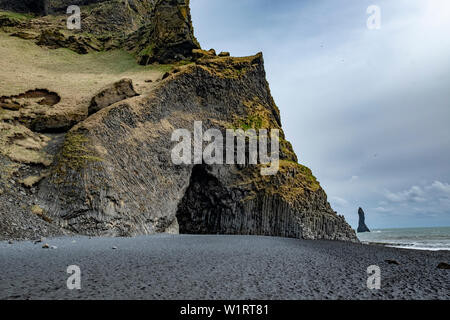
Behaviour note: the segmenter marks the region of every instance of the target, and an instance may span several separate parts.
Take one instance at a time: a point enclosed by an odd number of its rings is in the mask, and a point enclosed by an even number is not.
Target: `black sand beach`
[[[0,299],[211,299],[289,299],[450,299],[450,270],[436,269],[440,262],[450,262],[450,251],[432,252],[398,249],[379,246],[327,241],[308,241],[292,239],[246,236],[212,236],[158,235],[133,238],[102,238],[72,237],[48,239],[43,243],[23,242],[0,242]],[[69,290],[65,284],[70,275],[65,271],[69,265],[78,265],[81,269],[81,290]],[[371,265],[378,265],[381,269],[381,290],[371,290],[367,288],[367,268]],[[42,249],[44,243],[58,248]],[[400,265],[386,263],[386,260],[396,260]]]

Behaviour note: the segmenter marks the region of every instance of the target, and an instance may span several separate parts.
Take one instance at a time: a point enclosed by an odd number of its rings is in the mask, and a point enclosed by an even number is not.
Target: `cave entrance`
[[[178,221],[180,234],[236,234],[239,230],[236,229],[235,223],[237,204],[232,199],[232,193],[224,187],[216,177],[208,171],[207,165],[195,165],[192,172],[189,185],[182,200],[179,203],[176,216]]]

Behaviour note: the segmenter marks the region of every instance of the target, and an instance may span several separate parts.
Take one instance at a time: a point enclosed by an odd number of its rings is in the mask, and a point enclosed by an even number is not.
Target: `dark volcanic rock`
[[[194,35],[189,4],[189,0],[87,0],[72,0],[36,1],[0,0],[0,10],[9,10],[22,13],[33,13],[35,18],[16,19],[9,16],[0,17],[0,27],[12,28],[10,32],[19,35],[25,35],[24,31],[31,29],[40,36],[33,35],[30,39],[38,38],[37,44],[51,48],[67,48],[84,55],[89,52],[121,48],[125,48],[135,54],[140,64],[146,65],[156,62],[165,64],[192,58],[192,50],[201,48]],[[69,5],[81,5],[81,22],[82,30],[68,30],[66,24],[67,15],[66,10]],[[41,17],[48,14],[56,17]]]
[[[192,49],[199,49],[200,46],[194,35],[189,4],[189,0],[157,0],[149,18],[150,22],[139,29],[135,34],[131,36],[127,42],[127,46],[137,53],[139,63],[145,65],[156,62],[163,63],[170,63],[176,61],[182,60],[192,57]]]
[[[437,267],[438,269],[449,270],[450,270],[450,264],[446,263],[440,263]]]
[[[299,164],[290,144],[286,141],[281,130],[281,157],[279,173],[273,176],[260,176],[261,165],[174,165],[171,160],[171,151],[174,145],[170,137],[175,128],[193,128],[194,121],[203,121],[203,129],[217,128],[223,131],[258,116],[267,129],[281,129],[279,111],[273,101],[265,75],[262,54],[251,57],[241,58],[212,57],[180,68],[179,72],[160,82],[151,94],[124,100],[98,112],[76,126],[67,134],[65,143],[49,177],[40,184],[39,205],[62,227],[80,234],[124,236],[165,232],[247,234],[294,237],[312,239],[356,240],[355,233],[346,222],[331,209],[325,193],[308,168]]]
[[[47,14],[48,10],[48,4],[50,0],[0,0],[0,9],[18,12],[23,13],[31,13],[39,15],[43,15]]]
[[[68,6],[72,5],[76,5],[81,6],[94,4],[103,2],[112,1],[110,0],[0,0],[0,9],[5,10],[13,11],[23,13],[30,13],[38,15],[45,15],[51,13],[61,13],[65,14]]]
[[[151,12],[153,12],[156,0],[129,0],[125,1],[121,0],[111,0],[107,1],[95,1],[99,3],[81,7],[82,19],[82,31],[96,35],[101,39],[113,41],[118,45],[125,39],[128,39],[129,35],[137,30],[144,25],[151,22]],[[72,0],[63,0],[72,4]]]
[[[204,58],[210,57],[210,58],[215,56],[215,54],[210,51],[208,51],[200,49],[193,49],[192,52],[192,56],[193,60],[198,60]]]
[[[37,44],[43,46],[55,49],[60,48],[67,48],[81,54],[85,54],[92,51],[99,51],[102,49],[102,45],[96,38],[85,35],[68,35],[56,29],[43,29],[41,33],[38,38]]]
[[[123,79],[103,89],[92,98],[89,108],[88,113],[90,115],[102,109],[122,100],[133,97],[138,95],[134,89],[133,84],[131,79]]]
[[[370,232],[369,228],[366,226],[365,221],[365,214],[362,208],[359,208],[358,212],[359,218],[359,223],[357,231],[359,233]]]
[[[82,6],[95,4],[105,2],[112,1],[110,0],[46,0],[46,1],[48,1],[47,7],[49,13],[63,13],[65,14],[68,7],[72,5]],[[41,1],[45,1],[45,0],[41,0]]]
[[[262,54],[249,57],[233,58],[224,53],[218,57],[214,50],[202,51],[193,33],[188,0],[150,0],[70,1],[70,4],[90,5],[83,8],[83,32],[67,30],[64,24],[66,16],[62,10],[69,2],[65,0],[54,0],[50,9],[57,17],[21,17],[20,23],[7,27],[10,33],[29,31],[36,35],[40,45],[52,48],[65,47],[80,53],[124,47],[135,53],[141,63],[171,63],[186,59],[153,84],[143,87],[142,81],[138,84],[141,95],[137,96],[130,80],[123,80],[104,89],[93,98],[89,96],[75,107],[61,100],[56,92],[38,90],[39,96],[2,97],[0,129],[0,211],[9,213],[0,217],[0,238],[47,236],[69,232],[88,235],[129,236],[164,232],[242,234],[357,241],[356,235],[344,218],[333,211],[322,188],[310,170],[299,163],[291,145],[285,138],[281,125],[280,113],[271,96],[265,73]],[[202,164],[174,165],[171,158],[171,151],[175,144],[170,138],[175,129],[193,130],[194,121],[201,121],[203,131],[214,128],[225,134],[228,128],[280,130],[280,160],[277,175],[261,176],[262,165],[248,165],[248,154],[246,164],[235,165]],[[16,11],[27,11],[14,7]]]

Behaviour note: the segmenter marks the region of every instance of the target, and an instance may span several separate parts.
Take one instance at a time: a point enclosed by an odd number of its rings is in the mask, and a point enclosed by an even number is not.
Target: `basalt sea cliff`
[[[329,205],[326,194],[310,170],[301,164],[282,130],[280,113],[271,95],[264,68],[264,59],[261,53],[248,57],[232,57],[228,54],[202,50],[195,37],[188,0],[152,0],[70,1],[81,6],[82,30],[67,30],[65,9],[69,1],[21,1],[0,0],[0,50],[2,71],[0,80],[0,237],[5,239],[68,234],[123,236],[162,233],[225,234],[280,236],[296,238],[357,241],[354,230]],[[192,129],[195,121],[202,121],[204,131],[213,127],[223,132],[230,128],[280,130],[280,169],[276,175],[264,176],[260,175],[261,165],[174,165],[171,160],[171,133],[178,128]]]

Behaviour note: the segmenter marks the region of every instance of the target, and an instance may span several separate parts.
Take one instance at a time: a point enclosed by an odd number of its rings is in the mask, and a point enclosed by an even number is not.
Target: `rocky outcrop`
[[[61,13],[65,14],[68,6],[73,5],[83,6],[102,3],[112,1],[114,0],[0,0],[0,9],[22,13],[29,13],[37,15],[45,15],[50,14]],[[129,2],[134,3],[134,0],[126,0],[125,3]]]
[[[88,113],[90,115],[102,109],[122,100],[133,97],[138,95],[134,89],[133,84],[131,79],[123,79],[103,89],[99,92],[93,97],[89,106]]]
[[[66,13],[67,8],[72,5],[83,6],[101,3],[110,1],[112,0],[40,0],[43,1],[47,1],[48,3],[47,5],[49,14],[50,13]]]
[[[253,180],[257,172],[250,168],[241,169],[236,167],[231,167],[224,169],[218,166],[194,166],[188,187],[177,209],[177,220],[181,233],[194,234],[231,234],[258,235],[313,239],[354,240],[354,234],[345,221],[343,217],[336,215],[329,206],[326,195],[320,187],[311,186],[304,182],[300,166],[289,163],[282,163],[282,169],[280,173],[268,182],[274,189],[259,190],[261,181]],[[242,183],[242,176],[247,176],[248,181]],[[295,186],[299,189],[294,191],[287,186]],[[297,191],[302,190],[302,195]]]
[[[297,157],[282,131],[280,113],[271,95],[265,72],[262,54],[234,59],[225,53],[201,50],[194,36],[187,0],[124,1],[112,0],[92,3],[83,20],[90,33],[86,34],[61,30],[55,17],[22,18],[5,27],[7,32],[28,32],[21,38],[34,40],[28,33],[36,36],[40,44],[49,47],[65,47],[81,53],[123,47],[135,53],[141,64],[178,62],[171,67],[161,66],[145,67],[134,65],[129,79],[115,82],[96,93],[85,89],[97,83],[91,80],[78,87],[90,93],[88,97],[67,94],[67,86],[54,85],[56,89],[37,89],[0,99],[0,209],[9,213],[0,219],[0,237],[20,232],[27,236],[37,229],[44,231],[44,236],[69,232],[88,235],[128,236],[159,233],[242,234],[357,241],[355,233],[342,217],[332,210],[324,191],[309,169],[298,163]],[[181,165],[172,163],[171,152],[175,143],[170,139],[175,128],[193,131],[194,122],[201,122],[203,131],[214,128],[224,135],[227,129],[276,129],[280,131],[280,157],[278,173],[268,176],[260,175],[265,165],[250,165],[248,154],[244,164],[226,165],[201,163]],[[112,30],[113,39],[104,36],[106,26],[100,26],[112,4],[117,4],[116,29]],[[32,231],[24,230],[27,213],[32,224]],[[133,72],[138,66],[147,72],[144,77]],[[87,78],[77,70],[71,74],[83,81]],[[150,82],[148,75],[151,69],[160,69]],[[100,12],[102,17],[97,21],[89,20]],[[76,63],[78,55],[71,54],[71,63]],[[59,89],[64,89],[65,95],[58,95]],[[86,37],[99,46],[92,46]],[[136,24],[128,24],[130,17]]]
[[[203,121],[203,129],[218,128],[223,131],[230,127],[245,124],[252,126],[261,125],[269,129],[281,129],[279,112],[271,96],[265,77],[262,54],[245,58],[212,57],[199,60],[196,64],[184,66],[161,82],[149,96],[139,96],[116,103],[99,111],[73,128],[67,135],[62,149],[49,176],[41,184],[39,205],[48,213],[53,221],[73,232],[91,235],[125,236],[163,232],[251,234],[319,239],[355,240],[355,233],[343,219],[332,210],[323,191],[309,169],[298,164],[291,146],[281,133],[281,153],[280,170],[276,176],[260,176],[260,166],[248,165],[174,165],[170,158],[174,143],[170,140],[172,131],[177,128],[192,128],[194,121]],[[258,118],[255,122],[247,121]]]
[[[5,10],[18,12],[23,13],[30,13],[40,15],[44,15],[48,13],[48,4],[50,0],[0,0],[0,9]]]
[[[98,51],[120,48],[125,48],[136,55],[139,63],[145,65],[156,62],[166,64],[191,58],[192,49],[201,48],[194,35],[189,4],[189,0],[57,0],[48,2],[44,1],[18,1],[0,0],[0,9],[35,14],[35,18],[26,17],[22,19],[12,16],[0,17],[0,27],[7,27],[10,32],[18,36],[22,35],[29,37],[29,33],[24,34],[23,30],[33,30],[32,38],[40,45],[55,49],[60,48],[67,48],[81,54]],[[81,5],[81,30],[68,30],[66,24],[67,17],[66,10],[69,5]],[[41,17],[48,13],[50,17]],[[38,32],[39,36],[33,35]]]
[[[366,226],[365,221],[365,214],[362,208],[359,208],[358,212],[359,218],[359,222],[357,232],[359,233],[370,232],[369,228]]]
[[[176,61],[188,59],[192,56],[192,50],[201,48],[194,35],[190,11],[189,0],[157,0],[151,13],[149,18],[150,22],[141,27],[136,33],[131,36],[127,42],[128,47],[136,52],[140,64],[147,65],[155,62],[164,63],[170,63]]]
[[[90,36],[84,35],[69,35],[56,29],[43,29],[37,40],[37,44],[43,46],[54,49],[61,48],[67,48],[81,54],[85,54],[94,51],[100,51],[102,48],[102,43],[95,38]]]
[[[55,137],[54,142],[49,136],[33,132],[24,126],[13,122],[0,121],[0,240],[9,239],[33,239],[41,235],[50,236],[57,236],[69,233],[57,225],[50,223],[48,217],[42,212],[38,212],[34,196],[37,192],[37,185],[49,172],[48,170],[53,161],[53,155],[60,147],[56,145],[61,139]]]
[[[33,89],[16,95],[0,97],[0,121],[8,123],[15,123],[32,131],[41,133],[48,132],[56,133],[57,132],[66,132],[73,126],[87,117],[81,110],[80,112],[71,110],[70,112],[65,108],[59,105],[61,98],[58,93],[50,91],[46,89]]]
[[[116,45],[120,46],[124,39],[128,39],[130,35],[144,25],[151,22],[151,13],[154,10],[155,0],[123,0],[95,1],[90,0],[86,1],[78,0],[81,6],[82,24],[82,31],[96,36],[100,40],[104,42],[113,41]],[[67,5],[77,4],[70,0],[64,0],[64,4],[57,7],[62,9],[63,14]],[[84,6],[87,2],[92,2],[89,6]],[[62,12],[59,8],[55,13]]]

